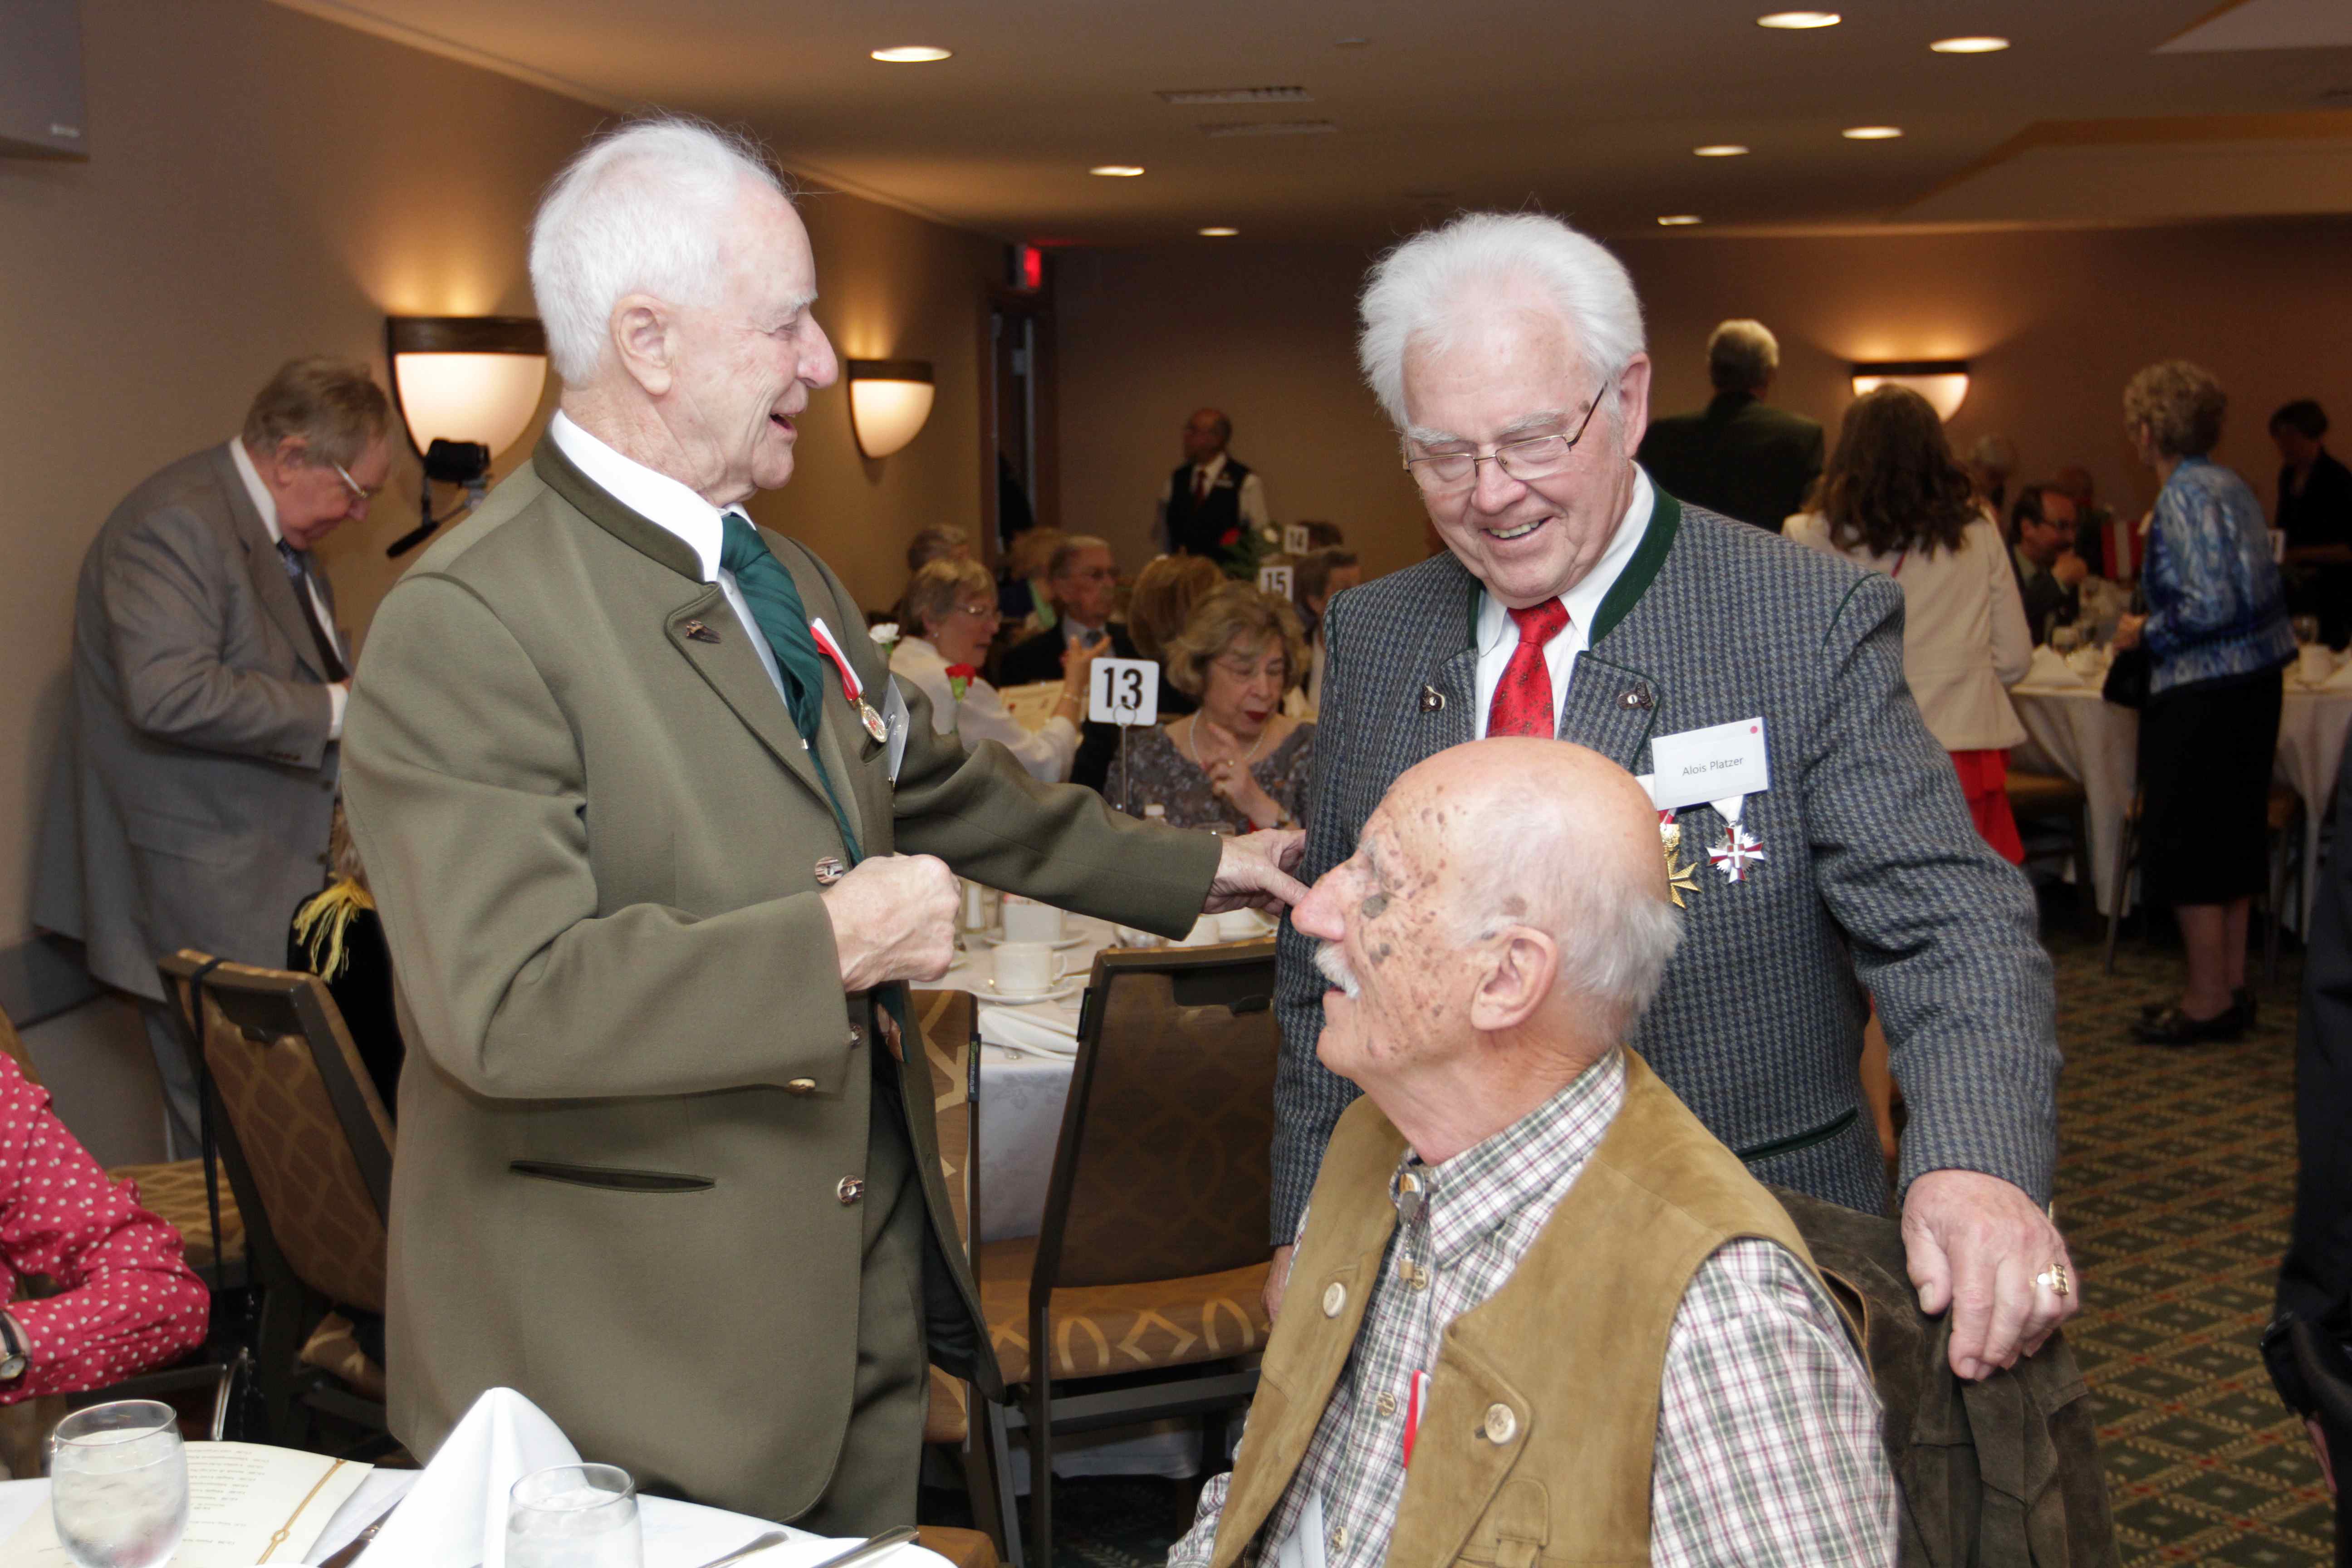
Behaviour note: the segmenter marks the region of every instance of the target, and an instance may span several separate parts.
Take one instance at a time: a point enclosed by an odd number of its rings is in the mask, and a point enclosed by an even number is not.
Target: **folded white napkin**
[[[509,1491],[517,1480],[538,1469],[581,1462],[581,1456],[554,1423],[525,1396],[511,1388],[497,1387],[482,1394],[439,1448],[360,1562],[373,1568],[427,1563],[502,1568]]]
[[[1078,1005],[1076,997],[1067,1002],[1014,1005],[982,1003],[978,1010],[978,1026],[983,1042],[1037,1053],[1066,1057],[1074,1056],[1077,1047]]]
[[[2030,668],[2021,684],[2033,686],[2082,687],[2088,683],[2070,667],[2065,658],[2053,649],[2045,645],[2033,649]]]

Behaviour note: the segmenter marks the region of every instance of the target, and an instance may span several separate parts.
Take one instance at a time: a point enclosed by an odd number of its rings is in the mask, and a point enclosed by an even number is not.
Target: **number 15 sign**
[[[1149,659],[1098,658],[1092,665],[1088,718],[1095,721],[1129,727],[1152,724],[1157,719],[1159,663]]]

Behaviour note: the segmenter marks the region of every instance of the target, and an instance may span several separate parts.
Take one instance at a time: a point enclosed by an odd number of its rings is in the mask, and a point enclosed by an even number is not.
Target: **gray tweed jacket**
[[[1764,1180],[1856,1209],[1884,1210],[1889,1194],[1857,1071],[1868,994],[1876,1000],[1909,1107],[1901,1180],[1944,1167],[1988,1172],[2046,1202],[2055,1159],[2056,1050],[2053,981],[2027,882],[1976,834],[1951,764],[1924,725],[1902,674],[1903,596],[1891,580],[1658,493],[1646,535],[1595,617],[1590,650],[1576,660],[1558,733],[1647,774],[1651,738],[1763,715],[1773,787],[1748,800],[1741,816],[1768,855],[1736,884],[1707,866],[1704,850],[1725,826],[1711,805],[1682,810],[1682,859],[1697,861],[1681,947],[1632,1043],[1695,1112]],[[1310,880],[1352,854],[1362,825],[1398,774],[1440,750],[1475,738],[1476,580],[1449,554],[1342,594],[1332,602],[1303,875]],[[1332,1125],[1358,1090],[1316,1060],[1323,982],[1311,963],[1314,942],[1284,924],[1276,996],[1285,1040],[1276,1091],[1273,1237],[1292,1240]]]

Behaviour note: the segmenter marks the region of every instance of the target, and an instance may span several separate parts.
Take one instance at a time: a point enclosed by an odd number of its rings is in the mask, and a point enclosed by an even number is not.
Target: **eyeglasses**
[[[330,466],[351,491],[355,500],[363,505],[372,501],[382,493],[382,487],[373,489],[362,488],[341,464],[330,462]]]
[[[1001,608],[995,602],[979,604],[960,604],[952,606],[954,612],[979,619],[984,619],[1001,616]]]
[[[1552,434],[1504,443],[1488,454],[1464,452],[1430,455],[1404,459],[1404,467],[1425,494],[1440,495],[1461,493],[1475,487],[1479,464],[1492,459],[1508,478],[1526,483],[1554,476],[1568,467],[1570,453],[1583,437],[1598,407],[1600,396],[1597,393],[1574,434]]]

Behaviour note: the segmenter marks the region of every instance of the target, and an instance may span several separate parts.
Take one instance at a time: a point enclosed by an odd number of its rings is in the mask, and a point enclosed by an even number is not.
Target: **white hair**
[[[1766,384],[1780,365],[1777,339],[1762,322],[1750,319],[1730,319],[1719,323],[1707,339],[1706,351],[1711,384],[1718,391],[1748,392]]]
[[[555,178],[540,205],[531,230],[528,268],[555,370],[566,386],[592,383],[603,363],[613,308],[623,296],[640,290],[677,304],[711,304],[721,275],[722,248],[746,183],[754,183],[790,199],[790,192],[754,142],[697,120],[668,116],[635,121],[593,142]]]
[[[1640,305],[1625,267],[1599,243],[1558,219],[1538,214],[1467,214],[1395,246],[1373,266],[1360,300],[1359,357],[1362,373],[1393,424],[1402,430],[1407,424],[1403,395],[1404,359],[1412,348],[1442,349],[1465,319],[1496,303],[1545,303],[1556,311],[1578,346],[1585,370],[1603,381],[1614,418],[1617,375],[1645,346]]]
[[[1489,797],[1480,807],[1475,834],[1457,842],[1464,854],[1458,890],[1458,941],[1480,942],[1512,925],[1532,926],[1555,939],[1560,961],[1554,991],[1583,999],[1609,1037],[1620,1039],[1630,1033],[1654,996],[1683,931],[1679,912],[1665,895],[1659,863],[1648,862],[1645,875],[1627,875],[1612,856],[1585,857],[1579,852],[1583,836],[1573,801],[1538,791]]]

